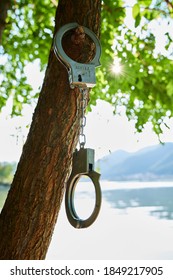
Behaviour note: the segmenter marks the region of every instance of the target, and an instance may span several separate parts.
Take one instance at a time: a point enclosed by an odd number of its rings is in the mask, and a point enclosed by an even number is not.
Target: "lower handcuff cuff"
[[[92,149],[86,149],[82,148],[78,151],[76,150],[73,155],[73,161],[72,166],[73,166],[71,175],[67,183],[66,195],[65,196],[66,213],[70,224],[76,228],[85,228],[90,226],[96,219],[99,213],[101,205],[101,190],[99,181],[100,175],[100,174],[95,171],[94,170],[94,150]],[[80,219],[76,212],[74,202],[74,194],[76,186],[78,182],[82,176],[86,176],[90,178],[94,186],[95,190],[95,204],[94,209],[90,217],[84,220]]]
[[[89,148],[84,148],[85,142],[84,140],[80,145],[80,149],[75,151],[73,154],[72,167],[72,171],[69,179],[68,179],[65,196],[65,205],[67,217],[71,225],[76,228],[85,228],[90,226],[96,219],[99,213],[101,205],[101,190],[99,180],[100,176],[101,175],[94,170],[94,150]],[[97,37],[91,30],[86,27],[82,26],[86,34],[91,38],[95,45],[96,49],[95,55],[91,62],[86,64],[77,62],[72,60],[64,51],[62,45],[62,40],[65,33],[72,29],[78,28],[80,26],[76,23],[69,23],[60,28],[56,34],[54,40],[54,50],[55,54],[61,63],[66,67],[68,71],[70,87],[72,88],[76,87],[79,88],[83,99],[86,90],[91,88],[96,85],[95,73],[95,67],[100,65],[99,59],[101,54],[101,48],[100,43]],[[86,219],[81,219],[78,215],[76,211],[74,202],[75,192],[76,186],[82,176],[87,176],[92,182],[94,186],[95,192],[95,204],[94,209],[90,216]],[[82,120],[81,129],[82,131],[80,135],[85,138],[83,132],[85,116],[84,115],[86,107],[83,104],[82,111]]]

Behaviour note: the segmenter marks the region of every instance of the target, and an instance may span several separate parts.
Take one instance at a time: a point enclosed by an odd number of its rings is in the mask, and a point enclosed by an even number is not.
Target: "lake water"
[[[62,205],[58,220],[50,247],[47,255],[47,259],[83,259],[94,259],[99,260],[110,259],[156,259],[173,259],[173,182],[121,182],[101,182],[102,192],[103,197],[101,210],[99,216],[94,224],[90,227],[86,229],[75,229],[69,223],[66,217],[64,203]],[[88,205],[93,208],[92,188],[90,189],[88,183],[81,183],[80,190],[77,188],[77,193],[76,206],[81,216],[85,217],[85,214],[89,212]]]
[[[86,229],[75,229],[69,223],[66,217],[64,202],[62,205],[54,232],[51,244],[48,251],[47,256],[47,260],[55,259],[59,259],[63,260],[68,259],[94,259],[98,260],[107,259],[109,260],[114,259],[156,259],[173,259],[173,182],[101,182],[102,194],[102,206],[99,216],[93,225]],[[77,189],[75,197],[75,206],[79,215],[84,218],[88,217],[91,212],[94,201],[93,188],[91,183],[83,182],[77,185]],[[5,194],[4,189],[0,188],[0,208]]]

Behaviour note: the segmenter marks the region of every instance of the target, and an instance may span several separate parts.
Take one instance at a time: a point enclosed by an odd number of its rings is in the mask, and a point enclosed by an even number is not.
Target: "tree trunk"
[[[13,182],[4,206],[0,215],[0,259],[15,259],[17,260],[44,259],[49,245],[60,208],[65,188],[66,182],[70,173],[71,159],[78,139],[80,118],[79,110],[80,96],[79,91],[70,89],[69,85],[67,72],[64,66],[59,62],[55,56],[51,47],[48,64],[43,85],[30,129],[17,169]],[[100,14],[101,0],[89,1],[91,0],[60,0],[56,13],[55,26],[55,33],[61,25],[71,22],[77,22],[90,28],[98,35],[100,23]],[[71,44],[66,47],[71,50]]]
[[[11,1],[9,0],[1,0],[0,3],[0,45],[2,41],[3,30],[4,31],[6,24],[6,19],[8,10],[11,8]]]

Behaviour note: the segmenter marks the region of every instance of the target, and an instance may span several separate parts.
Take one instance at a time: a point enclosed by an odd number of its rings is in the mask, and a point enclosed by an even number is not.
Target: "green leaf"
[[[168,95],[173,97],[173,81],[172,80],[170,81],[169,82],[166,87],[167,91],[167,93]]]
[[[140,12],[140,7],[138,3],[137,3],[133,6],[132,11],[132,15],[135,20],[137,16],[138,16]]]
[[[139,26],[141,20],[141,16],[142,15],[138,14],[135,19],[135,28]]]

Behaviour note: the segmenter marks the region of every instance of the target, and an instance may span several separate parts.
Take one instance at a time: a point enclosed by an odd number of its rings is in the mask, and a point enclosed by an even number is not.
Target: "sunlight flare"
[[[118,75],[122,74],[123,70],[123,66],[121,64],[119,59],[117,58],[115,58],[112,65],[111,66],[111,72],[116,75]]]

